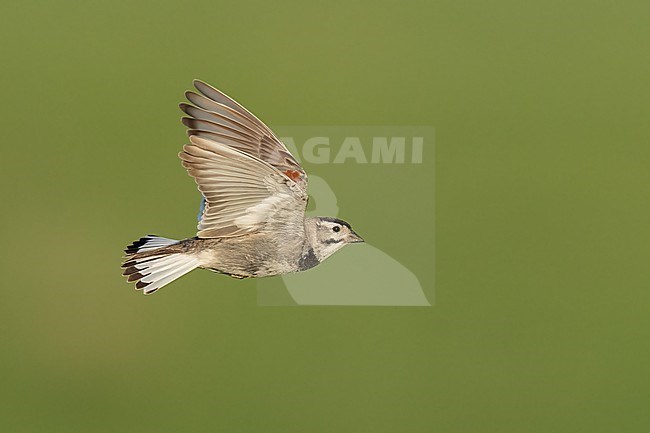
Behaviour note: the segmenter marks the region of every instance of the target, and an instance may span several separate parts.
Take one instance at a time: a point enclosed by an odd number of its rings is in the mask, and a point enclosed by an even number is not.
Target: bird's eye
[[[334,226],[332,229],[333,231],[338,233],[340,230],[341,229],[340,226]]]

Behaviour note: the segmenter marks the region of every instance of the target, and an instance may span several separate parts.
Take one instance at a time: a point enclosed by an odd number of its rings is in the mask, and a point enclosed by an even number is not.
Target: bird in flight
[[[202,81],[194,80],[196,91],[185,92],[188,103],[180,103],[180,109],[188,115],[181,120],[188,129],[189,142],[179,154],[182,164],[197,183],[202,199],[197,236],[181,240],[175,240],[153,235],[142,237],[127,247],[122,265],[124,276],[145,294],[150,294],[196,268],[204,268],[236,278],[263,277],[303,271],[314,267],[347,244],[363,242],[347,222],[332,217],[306,217],[307,200],[307,174],[279,138],[255,116],[228,96]]]

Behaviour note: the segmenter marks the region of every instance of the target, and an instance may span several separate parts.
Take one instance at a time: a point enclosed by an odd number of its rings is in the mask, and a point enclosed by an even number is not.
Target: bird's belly
[[[291,248],[284,255],[281,247],[276,243],[261,236],[251,235],[244,238],[223,239],[203,252],[203,267],[222,273],[241,278],[271,276],[297,271],[297,259],[294,259],[296,248]]]

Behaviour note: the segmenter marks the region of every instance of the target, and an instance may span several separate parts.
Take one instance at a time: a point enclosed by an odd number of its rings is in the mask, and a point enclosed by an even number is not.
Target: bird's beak
[[[347,238],[347,241],[350,243],[360,243],[364,242],[364,239],[359,236],[358,234],[351,230]]]

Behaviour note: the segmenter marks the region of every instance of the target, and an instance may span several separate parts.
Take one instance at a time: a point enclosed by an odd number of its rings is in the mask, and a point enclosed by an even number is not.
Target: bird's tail
[[[132,243],[125,250],[126,255],[121,267],[124,268],[123,275],[127,277],[127,282],[136,282],[136,289],[143,290],[143,294],[150,294],[189,272],[199,266],[199,260],[195,256],[187,254],[181,248],[173,248],[182,241],[178,241],[152,235],[148,235]]]

